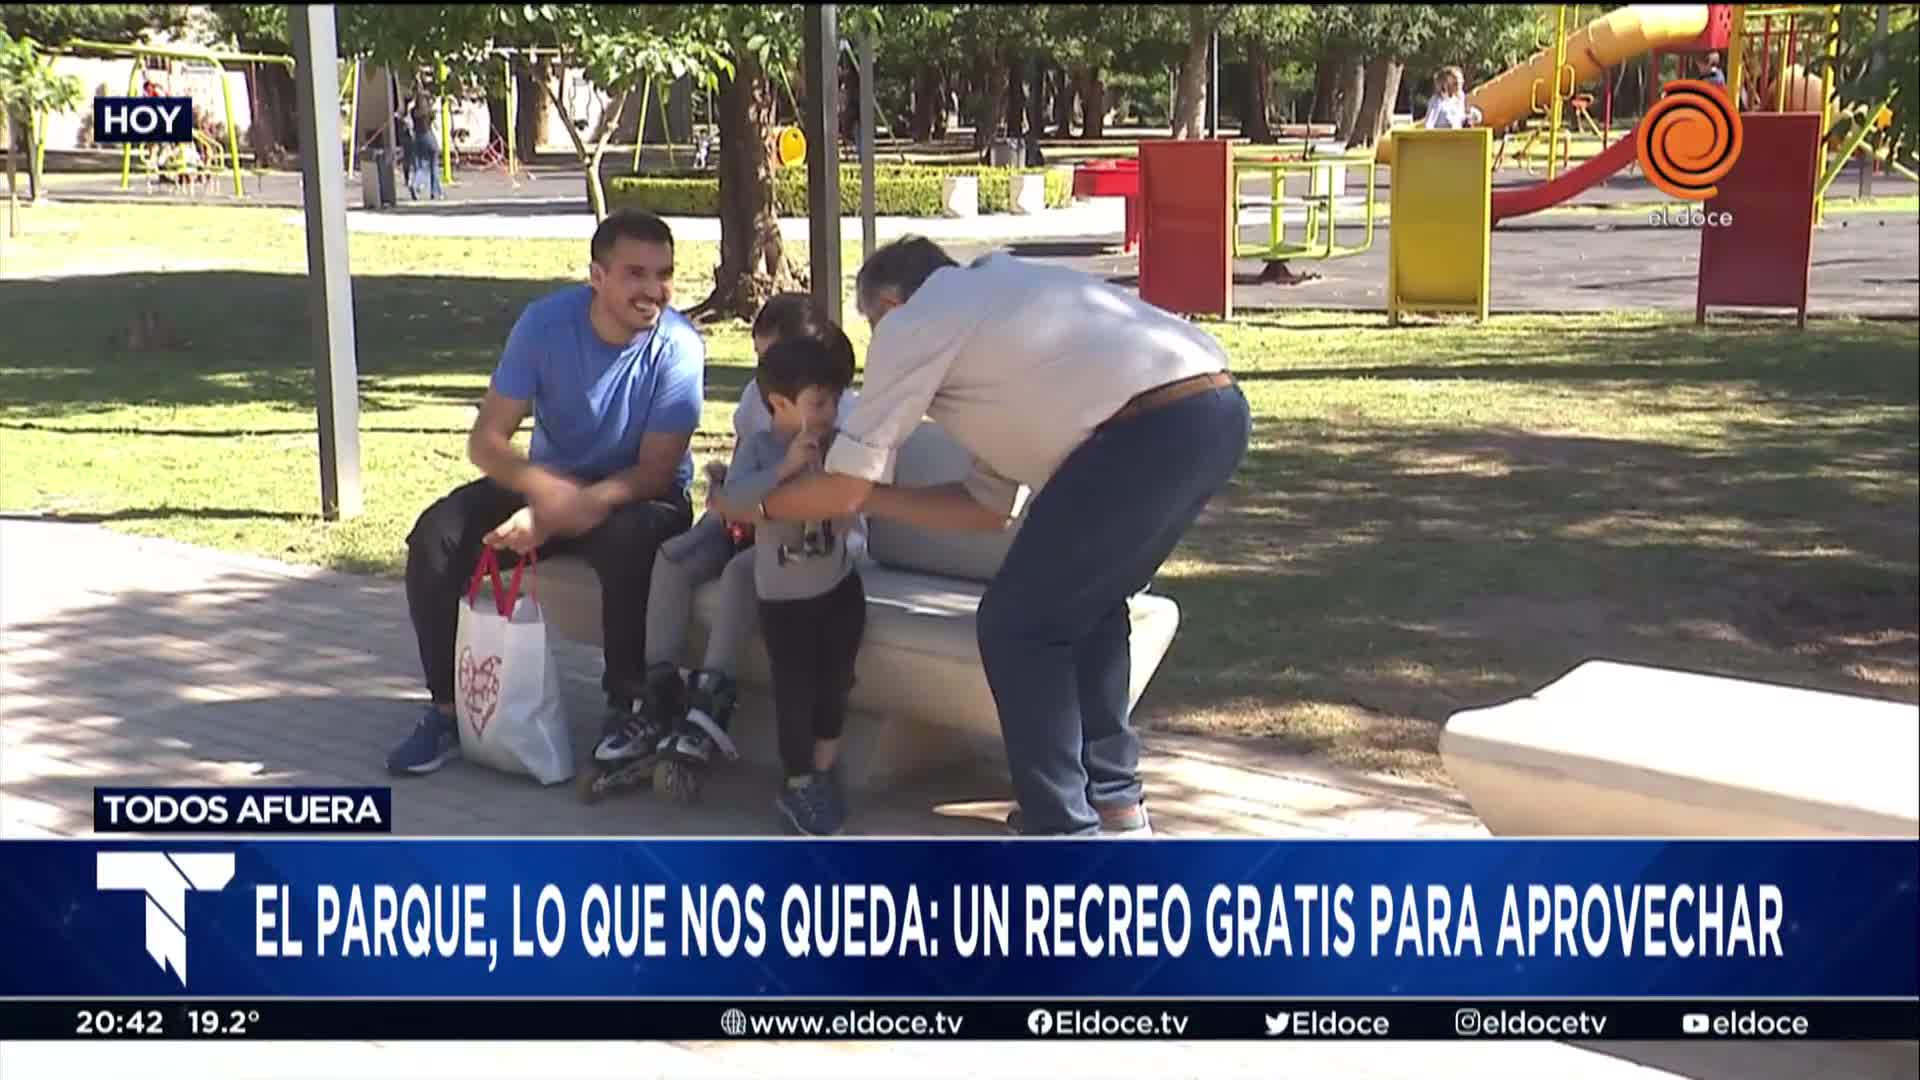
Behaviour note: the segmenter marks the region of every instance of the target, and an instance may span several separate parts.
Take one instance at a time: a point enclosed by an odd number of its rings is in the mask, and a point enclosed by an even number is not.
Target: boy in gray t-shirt
[[[594,751],[594,769],[585,782],[589,799],[651,778],[656,789],[688,802],[700,796],[711,761],[736,756],[729,729],[737,695],[738,660],[758,616],[750,523],[725,521],[714,510],[714,500],[724,484],[726,465],[708,463],[708,510],[691,529],[663,543],[653,566],[646,608],[646,684],[624,724],[605,735]],[[805,337],[825,342],[848,383],[856,371],[855,353],[845,334],[807,293],[782,293],[770,298],[755,317],[750,336],[756,359],[779,341]],[[720,599],[696,668],[683,676],[681,668],[696,589],[719,577]],[[770,427],[771,413],[753,381],[746,383],[732,420],[736,453],[752,435]],[[841,408],[849,408],[856,394],[843,394]]]
[[[741,440],[716,504],[730,517],[755,520],[754,577],[760,604],[759,619],[768,655],[785,782],[775,804],[796,831],[809,835],[832,835],[844,827],[845,805],[833,769],[853,683],[854,665],[865,626],[866,602],[854,555],[847,543],[855,518],[811,522],[765,521],[758,508],[769,493],[793,476],[820,467],[849,377],[824,343],[809,338],[777,342],[760,359],[755,379],[772,415],[772,429]]]

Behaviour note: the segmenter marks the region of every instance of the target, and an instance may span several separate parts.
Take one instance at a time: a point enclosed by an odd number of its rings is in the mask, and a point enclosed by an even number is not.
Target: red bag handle
[[[475,603],[484,577],[490,576],[493,584],[496,612],[503,617],[510,617],[517,604],[521,589],[523,575],[530,564],[537,564],[537,551],[531,551],[517,561],[508,584],[503,585],[496,550],[491,546],[484,546],[473,573],[467,594],[468,605]],[[537,572],[529,582],[531,597],[538,603]]]
[[[523,572],[532,566],[535,571],[529,578],[530,593],[536,604],[538,603],[537,582],[537,549],[528,552],[517,561],[508,588],[504,607],[500,612],[501,616],[510,617],[515,608],[520,595]]]
[[[470,607],[476,600],[484,577],[491,576],[497,607],[499,600],[503,595],[503,589],[496,551],[491,545],[484,545],[476,563],[467,593],[467,602]]]

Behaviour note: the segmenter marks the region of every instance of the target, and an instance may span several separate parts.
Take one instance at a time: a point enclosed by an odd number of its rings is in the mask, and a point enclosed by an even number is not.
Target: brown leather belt
[[[1104,427],[1130,419],[1211,389],[1223,388],[1235,384],[1230,372],[1221,371],[1203,375],[1189,377],[1148,390],[1132,398],[1100,426]]]

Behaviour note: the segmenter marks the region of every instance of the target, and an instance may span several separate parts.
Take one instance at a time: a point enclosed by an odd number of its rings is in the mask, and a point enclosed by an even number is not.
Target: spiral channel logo
[[[1702,201],[1717,195],[1716,183],[1725,177],[1739,158],[1743,141],[1741,118],[1723,87],[1700,80],[1677,80],[1665,84],[1663,98],[1648,111],[1637,130],[1637,160],[1644,175],[1660,190],[1678,199]]]

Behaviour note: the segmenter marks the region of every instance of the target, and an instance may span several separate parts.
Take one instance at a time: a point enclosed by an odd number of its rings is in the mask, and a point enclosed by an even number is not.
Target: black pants
[[[486,535],[527,504],[523,496],[484,477],[459,488],[430,506],[420,517],[408,537],[407,597],[428,689],[435,703],[448,704],[454,701],[454,665],[459,603],[468,585]],[[645,655],[645,610],[656,551],[661,542],[691,527],[691,506],[683,492],[666,499],[624,504],[589,533],[548,542],[539,549],[539,555],[577,554],[587,559],[601,582],[605,672],[602,685],[611,701],[633,701],[643,680]]]
[[[841,735],[854,682],[855,663],[865,628],[866,600],[859,574],[852,571],[838,586],[819,596],[808,599],[759,602],[760,621],[770,664],[781,757],[787,777],[800,776],[813,771],[813,742],[836,739]]]

